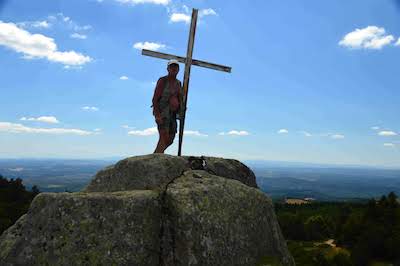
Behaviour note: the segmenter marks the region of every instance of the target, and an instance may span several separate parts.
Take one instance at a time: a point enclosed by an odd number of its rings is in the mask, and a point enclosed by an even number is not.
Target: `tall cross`
[[[226,72],[231,72],[231,67],[207,62],[198,60],[192,58],[195,36],[196,28],[198,13],[198,9],[192,9],[192,15],[189,36],[188,44],[187,49],[187,53],[186,57],[182,57],[174,55],[163,53],[153,51],[145,49],[142,50],[142,55],[154,57],[169,60],[174,59],[180,62],[185,64],[184,78],[183,87],[183,96],[181,101],[181,105],[185,108],[181,108],[181,112],[179,117],[180,121],[179,134],[179,141],[178,156],[181,156],[184,129],[186,112],[188,94],[190,73],[192,65],[203,67]]]

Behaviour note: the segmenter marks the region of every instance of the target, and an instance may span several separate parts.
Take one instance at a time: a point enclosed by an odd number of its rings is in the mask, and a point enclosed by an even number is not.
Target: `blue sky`
[[[145,154],[153,152],[157,139],[154,120],[150,106],[155,81],[166,73],[166,61],[140,55],[140,48],[145,47],[184,56],[186,52],[190,12],[191,8],[201,9],[194,50],[194,58],[231,66],[234,71],[230,74],[196,67],[192,69],[183,153],[193,155],[208,155],[235,158],[242,160],[255,159],[400,167],[400,89],[399,61],[400,57],[400,1],[388,0],[320,1],[314,0],[294,1],[271,0],[267,1],[143,0],[66,0],[16,1],[0,0],[0,158],[38,157],[57,158],[99,158]],[[166,153],[177,154],[177,141]]]

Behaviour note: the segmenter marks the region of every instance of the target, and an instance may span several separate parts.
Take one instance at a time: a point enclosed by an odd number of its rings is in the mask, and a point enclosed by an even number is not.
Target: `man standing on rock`
[[[177,130],[177,115],[180,110],[180,106],[182,101],[182,89],[181,82],[176,77],[179,71],[179,64],[177,60],[169,60],[167,67],[168,75],[160,78],[157,83],[152,101],[153,112],[159,133],[159,140],[154,153],[162,153],[173,143]]]

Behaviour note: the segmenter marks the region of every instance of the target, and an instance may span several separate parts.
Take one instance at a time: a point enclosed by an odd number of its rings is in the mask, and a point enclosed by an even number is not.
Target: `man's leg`
[[[177,131],[177,125],[176,116],[172,116],[172,118],[169,125],[169,134],[168,141],[166,147],[166,148],[173,144],[173,142],[175,138]]]
[[[175,138],[176,133],[174,132],[170,132],[168,140],[167,147],[168,147],[173,144],[173,142]]]
[[[164,153],[164,152],[169,145],[168,144],[170,138],[169,134],[168,129],[163,128],[158,130],[159,132],[159,140],[157,144],[157,146],[154,152],[155,153]]]

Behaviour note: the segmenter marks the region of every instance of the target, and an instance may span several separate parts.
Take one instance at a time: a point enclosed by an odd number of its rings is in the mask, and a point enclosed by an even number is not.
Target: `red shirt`
[[[176,112],[178,111],[180,104],[180,100],[179,102],[181,89],[180,80],[170,78],[167,76],[160,78],[157,83],[152,101],[153,103],[153,113],[155,116],[159,116],[161,112],[159,105],[159,99],[161,98],[163,91],[165,87],[165,83],[168,79],[169,84],[168,88],[170,92],[169,104],[171,111]]]

